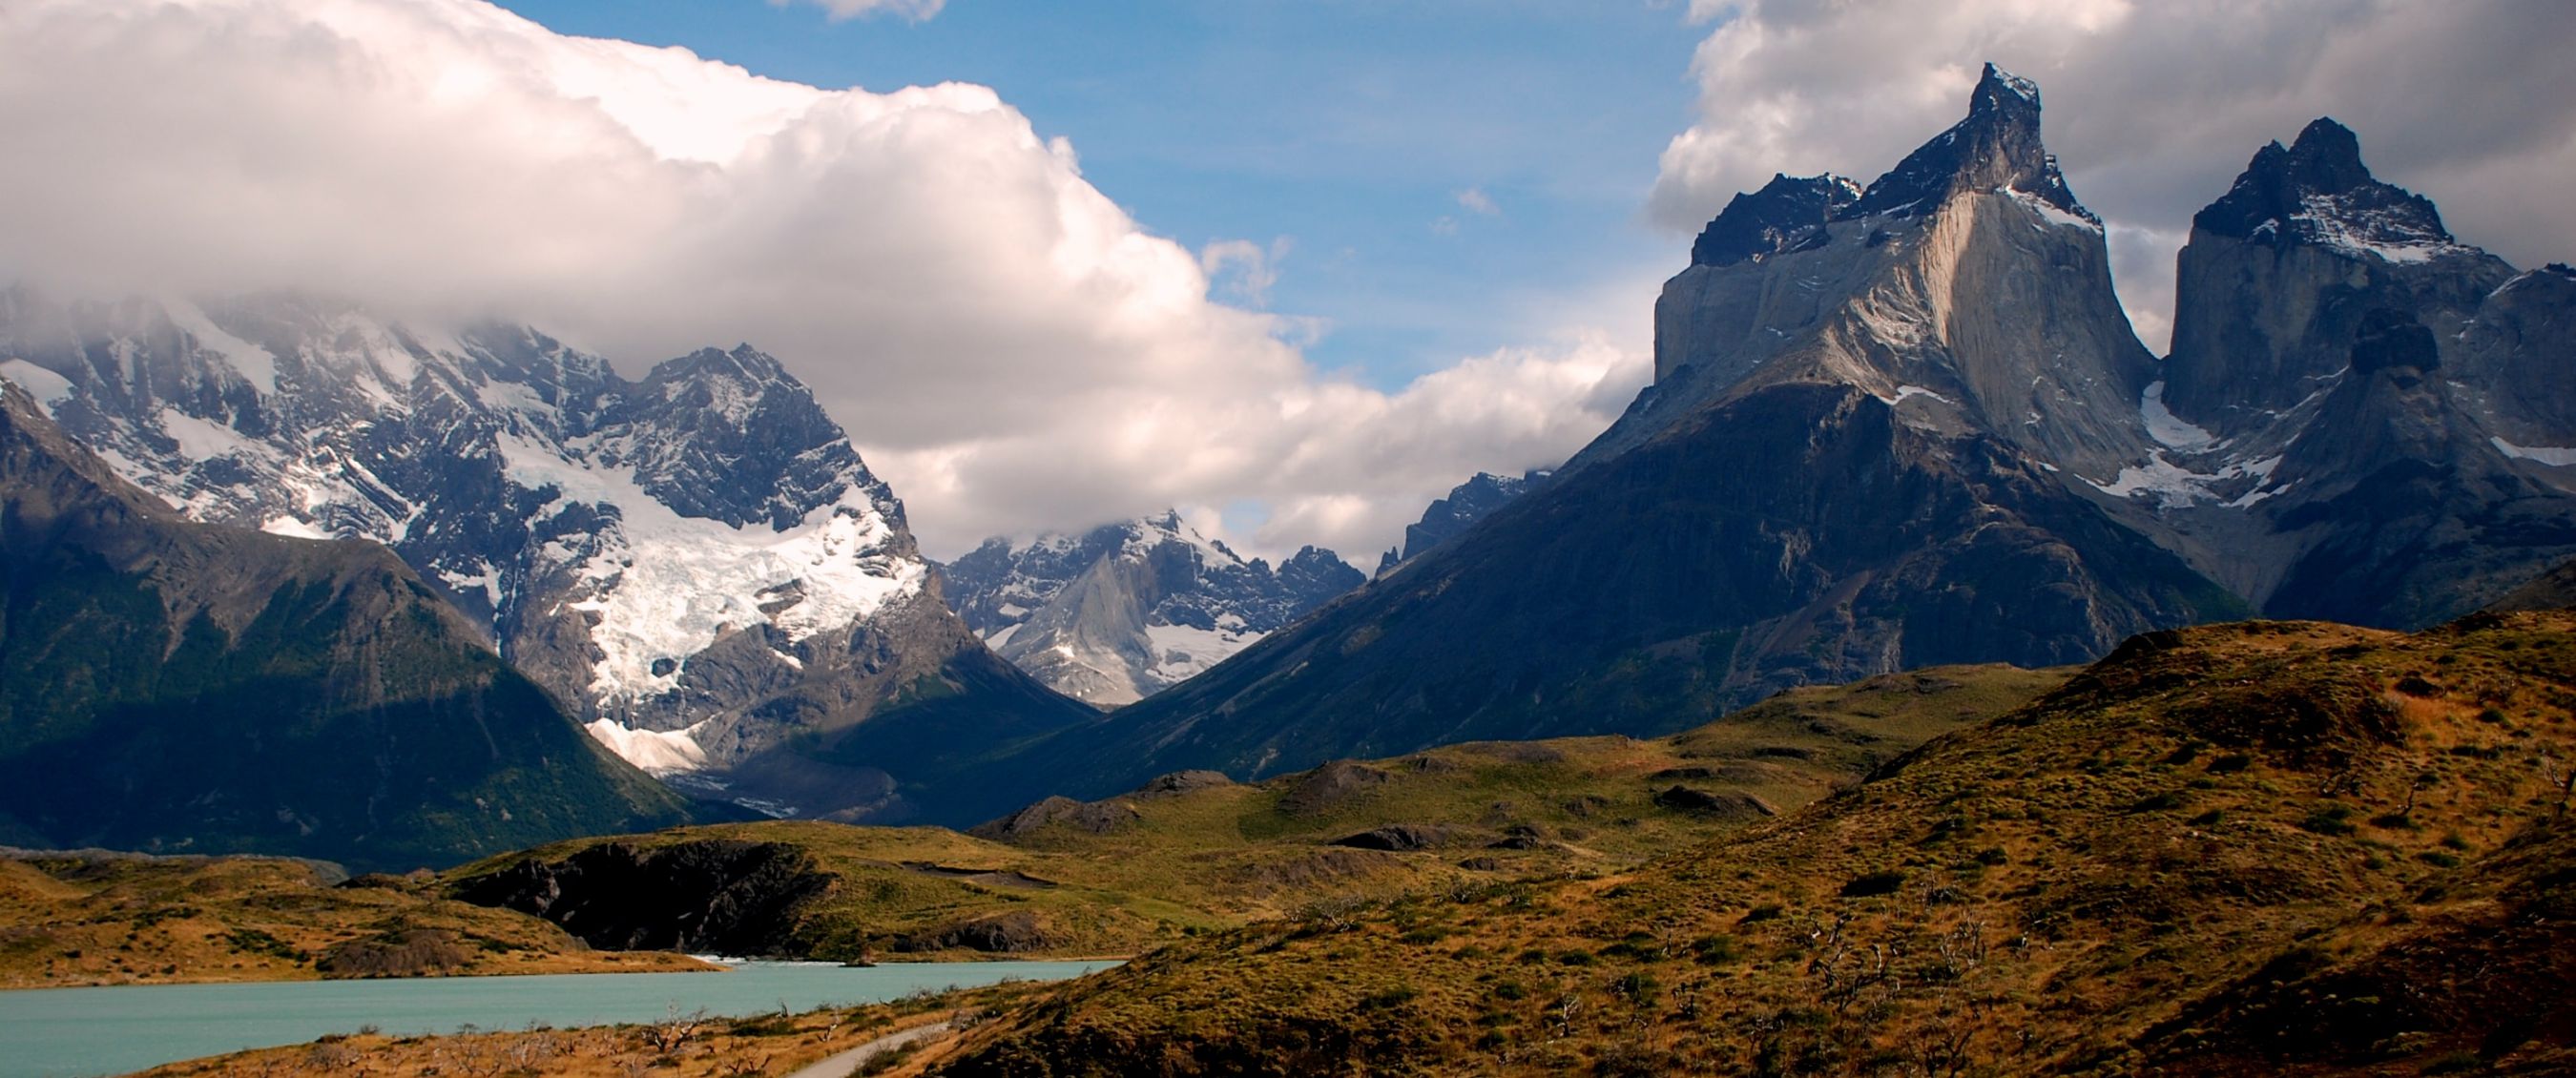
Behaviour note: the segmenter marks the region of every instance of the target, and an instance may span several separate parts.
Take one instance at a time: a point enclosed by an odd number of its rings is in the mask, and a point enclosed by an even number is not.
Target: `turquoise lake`
[[[1062,980],[1114,966],[1115,961],[890,964],[860,969],[822,963],[742,963],[724,972],[523,976],[395,980],[138,986],[0,991],[0,1078],[91,1078],[242,1049],[303,1042],[372,1025],[393,1034],[451,1033],[467,1025],[486,1030],[520,1029],[538,1023],[560,1027],[657,1020],[672,1012],[733,1016],[890,1000],[918,991],[987,985],[1007,980]]]

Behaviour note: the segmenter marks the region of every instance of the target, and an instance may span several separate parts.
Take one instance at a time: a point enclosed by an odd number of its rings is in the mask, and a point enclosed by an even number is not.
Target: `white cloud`
[[[1782,171],[1802,175],[1831,170],[1867,180],[1957,118],[1982,61],[1990,60],[2042,83],[2049,137],[2079,197],[2129,235],[2120,287],[2151,345],[2169,314],[2172,250],[2185,236],[2191,214],[2223,192],[2257,147],[2329,114],[2356,128],[2375,173],[2435,198],[2455,232],[2524,266],[2576,255],[2576,210],[2554,182],[2576,166],[2576,64],[2576,5],[2477,0],[2435,4],[2380,0],[2280,0],[2262,5],[2208,0],[1968,0],[1937,4],[1876,0],[1832,4],[1693,0],[1692,16],[1718,22],[1693,59],[1700,95],[1697,121],[1665,149],[1649,215],[1673,230],[1698,229],[1730,196]]]
[[[1267,307],[1270,290],[1278,281],[1277,265],[1293,248],[1293,240],[1280,236],[1267,248],[1248,240],[1224,240],[1211,243],[1201,249],[1200,258],[1202,269],[1225,292],[1255,308]]]
[[[1459,205],[1469,211],[1482,216],[1495,216],[1501,213],[1500,207],[1491,196],[1478,187],[1472,187],[1456,192],[1455,199]]]
[[[1609,422],[1644,376],[1644,356],[1594,337],[1474,358],[1389,393],[1316,372],[1297,348],[1319,324],[1213,301],[1211,275],[1257,306],[1286,246],[1189,249],[1148,233],[1085,179],[1071,145],[1045,139],[990,89],[957,83],[871,94],[775,82],[677,50],[560,36],[478,0],[25,0],[0,6],[1,274],[74,290],[168,292],[328,288],[411,318],[495,314],[524,320],[616,358],[628,371],[702,345],[752,340],[804,377],[907,503],[927,548],[953,554],[992,532],[1074,527],[1175,505],[1269,505],[1261,543],[1322,542],[1364,560],[1435,496],[1476,469],[1520,468],[1560,460]],[[927,16],[935,2],[888,7]]]
[[[946,0],[770,0],[771,6],[784,7],[794,2],[810,3],[826,10],[834,21],[880,14],[891,14],[916,22],[926,20],[938,14],[945,7]]]

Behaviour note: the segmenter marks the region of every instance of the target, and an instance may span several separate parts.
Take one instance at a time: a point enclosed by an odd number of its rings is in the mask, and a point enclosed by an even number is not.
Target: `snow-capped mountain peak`
[[[30,386],[57,420],[131,480],[196,518],[312,537],[371,539],[392,547],[485,627],[495,648],[577,710],[604,744],[653,771],[722,771],[774,749],[792,733],[847,726],[977,644],[939,602],[896,500],[807,390],[776,359],[746,345],[682,355],[629,382],[604,361],[523,327],[479,326],[452,333],[410,329],[347,305],[295,295],[194,302],[55,303],[19,289],[0,302],[0,372]]]
[[[1062,692],[1103,706],[1128,703],[1197,674],[1364,580],[1331,552],[1308,546],[1274,570],[1264,559],[1245,560],[1220,541],[1206,538],[1172,510],[1161,514],[1107,524],[1084,533],[992,539],[944,568],[948,596],[967,624],[1008,660]]]

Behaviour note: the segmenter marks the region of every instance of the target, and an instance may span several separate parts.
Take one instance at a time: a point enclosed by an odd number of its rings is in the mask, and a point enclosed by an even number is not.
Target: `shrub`
[[[1362,997],[1357,1004],[1357,1009],[1362,1011],[1385,1010],[1397,1008],[1409,1002],[1418,996],[1418,992],[1410,986],[1399,986]]]
[[[2128,811],[2135,813],[2165,811],[2182,807],[2183,800],[2179,793],[2174,791],[2165,791],[2140,800],[2130,805]]]
[[[1736,961],[1740,955],[1740,949],[1733,937],[1721,935],[1707,935],[1699,938],[1690,945],[1695,961],[1703,965],[1718,965]]]
[[[2303,829],[2321,835],[2338,836],[2352,834],[2356,829],[2348,820],[2351,814],[2349,806],[2333,805],[2317,809],[2297,825]]]
[[[1901,889],[1906,879],[1905,872],[1893,870],[1885,870],[1865,874],[1848,881],[1840,890],[1840,896],[1849,898],[1879,896],[1893,893]]]

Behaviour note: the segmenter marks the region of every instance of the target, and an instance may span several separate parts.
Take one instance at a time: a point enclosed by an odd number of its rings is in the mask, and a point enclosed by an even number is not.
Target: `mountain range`
[[[693,352],[635,379],[523,326],[424,333],[343,303],[298,296],[60,302],[23,288],[0,295],[0,371],[103,466],[192,521],[390,548],[478,639],[617,755],[685,791],[786,816],[972,823],[1049,794],[1101,797],[1189,768],[1252,778],[1468,740],[1674,732],[1785,689],[1946,663],[2091,661],[2137,633],[2254,614],[2413,629],[2482,607],[2576,553],[2576,386],[2569,386],[2576,270],[2519,270],[2450,234],[2431,202],[2371,176],[2354,133],[2327,119],[2258,152],[2228,191],[2197,215],[2180,260],[2171,354],[2141,345],[2113,289],[2105,231],[2045,149],[2038,87],[1989,66],[1959,120],[1873,180],[1782,176],[1729,202],[1656,304],[1655,379],[1614,425],[1559,469],[1474,478],[1434,504],[1369,581],[1327,550],[1249,562],[1167,513],[1075,534],[992,542],[942,568],[920,556],[898,500],[779,362],[749,347]]]
[[[843,818],[899,818],[909,811],[895,774],[918,779],[989,746],[1087,721],[1093,712],[1051,692],[992,655],[946,605],[907,528],[902,506],[801,384],[753,348],[696,351],[629,382],[603,361],[523,327],[486,326],[447,336],[417,331],[349,304],[293,295],[201,303],[172,299],[63,303],[20,288],[0,298],[0,373],[29,388],[50,417],[124,477],[197,520],[296,536],[373,540],[399,555],[499,653],[627,761],[705,797],[736,801],[767,812]]]
[[[1967,115],[1874,180],[1783,176],[1732,201],[1704,230],[1656,305],[1656,378],[1616,423],[1539,487],[1349,597],[1188,682],[1032,748],[1057,792],[1097,797],[1161,772],[1208,767],[1244,778],[1462,740],[1670,731],[1786,688],[1941,663],[1999,660],[2037,667],[2089,660],[2139,632],[2257,613],[2413,628],[2476,609],[2576,552],[2576,427],[2563,386],[2576,281],[2561,266],[2522,273],[2446,232],[2432,203],[2370,176],[2353,133],[2328,119],[2259,152],[2227,193],[2199,214],[2181,259],[2173,354],[2159,358],[2139,343],[2113,290],[2105,233],[2043,145],[2038,87],[1989,66],[1969,97]]]

